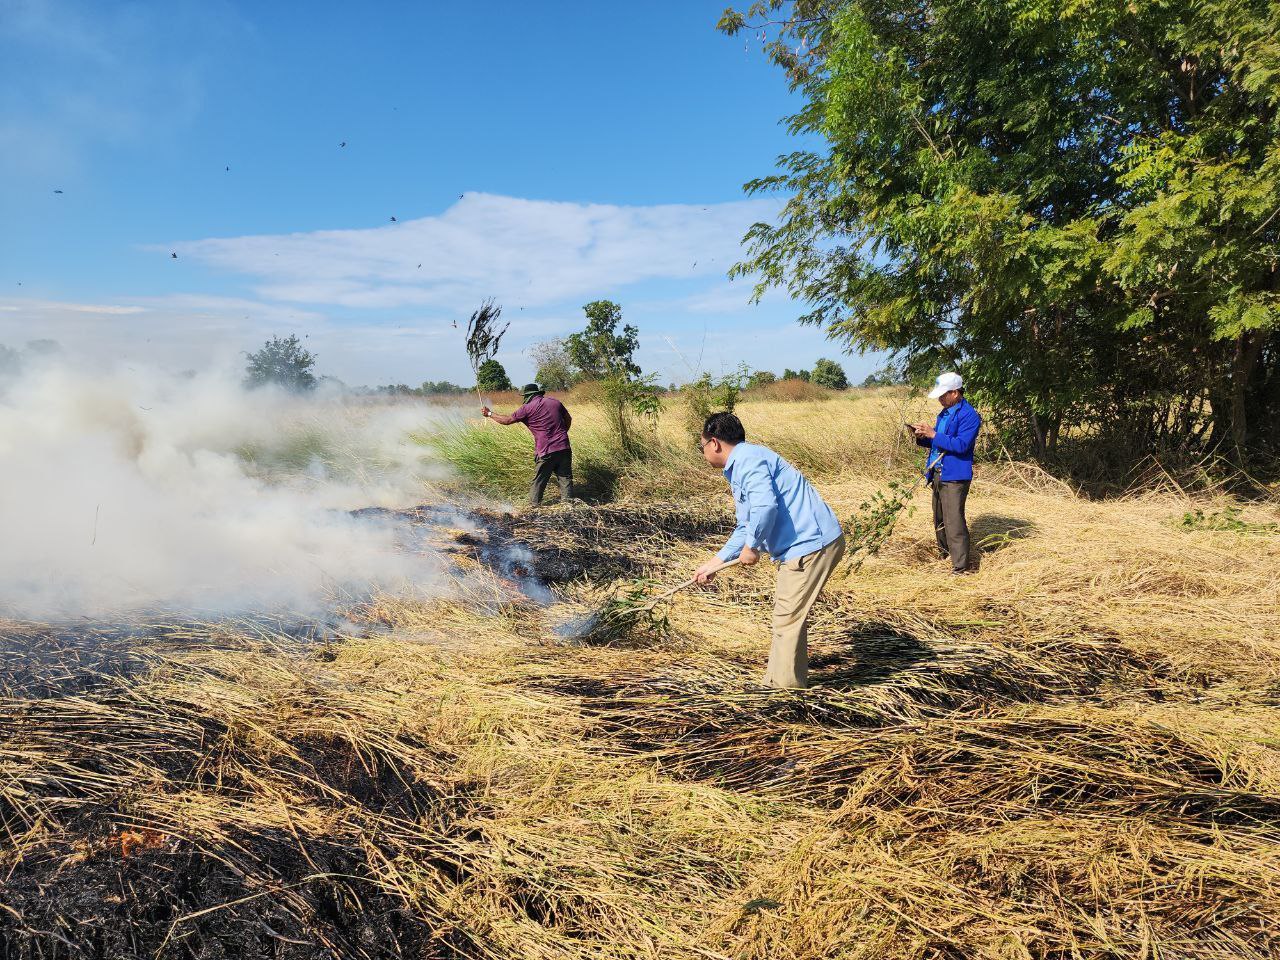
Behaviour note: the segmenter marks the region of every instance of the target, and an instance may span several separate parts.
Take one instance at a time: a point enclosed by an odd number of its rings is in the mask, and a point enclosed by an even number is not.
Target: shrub
[[[750,376],[744,366],[735,373],[715,380],[710,373],[705,373],[681,389],[687,412],[686,420],[687,428],[694,439],[700,437],[703,424],[710,414],[718,411],[733,412],[742,393],[744,383],[748,381]]]

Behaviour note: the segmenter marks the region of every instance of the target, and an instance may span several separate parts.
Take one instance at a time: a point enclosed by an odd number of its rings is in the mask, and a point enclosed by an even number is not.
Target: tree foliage
[[[849,385],[846,374],[842,366],[835,361],[825,358],[821,358],[816,362],[809,379],[814,385],[836,390],[845,390]]]
[[[861,384],[863,388],[899,385],[905,382],[899,371],[891,364],[887,364],[866,376]]]
[[[588,323],[584,330],[565,338],[564,349],[577,381],[599,381],[608,420],[624,453],[633,457],[643,456],[647,451],[643,438],[636,430],[637,422],[648,427],[651,434],[656,429],[658,415],[661,409],[661,390],[654,375],[645,376],[633,358],[639,343],[637,327],[626,323],[618,333],[622,318],[621,307],[613,301],[597,300],[583,306]]]
[[[534,380],[547,390],[557,391],[569,388],[573,381],[573,365],[565,345],[565,341],[561,339],[552,339],[535,344],[528,350],[535,366]]]
[[[513,386],[503,365],[495,359],[491,358],[480,363],[477,372],[477,389],[484,391],[507,391],[512,390]]]
[[[748,183],[748,191],[790,195],[777,223],[756,223],[748,233],[749,254],[734,275],[760,274],[762,290],[779,285],[813,306],[803,318],[853,348],[894,351],[910,379],[958,367],[1008,434],[1042,457],[1052,455],[1063,431],[1080,426],[1099,441],[1130,439],[1134,449],[1181,447],[1218,450],[1237,458],[1280,450],[1280,18],[1268,0],[1202,0],[1198,3],[923,0],[766,0],[745,11],[727,11],[719,27],[729,34],[755,29],[804,102],[789,129],[826,144],[781,158],[781,173]]]
[[[466,388],[448,381],[424,381],[418,389],[418,393],[423,396],[442,395],[454,395],[468,392]]]
[[[311,370],[315,363],[316,357],[304,348],[296,334],[285,338],[274,336],[257,351],[248,355],[244,385],[251,388],[272,384],[291,391],[308,391],[314,388],[317,381]]]
[[[638,328],[626,323],[618,333],[618,326],[622,318],[621,307],[613,301],[599,300],[586,304],[583,308],[587,318],[587,325],[583,331],[571,335],[564,341],[566,353],[581,380],[603,380],[610,376],[637,377],[642,372],[632,357],[638,346]]]

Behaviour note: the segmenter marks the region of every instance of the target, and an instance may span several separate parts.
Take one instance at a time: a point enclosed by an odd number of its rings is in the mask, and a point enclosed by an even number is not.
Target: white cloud
[[[325,322],[321,314],[238,298],[189,295],[161,297],[138,297],[124,303],[98,304],[11,298],[0,300],[0,343],[15,347],[36,339],[55,339],[70,356],[98,363],[143,361],[175,368],[202,367],[232,358],[274,333],[304,332]]]
[[[626,319],[641,326],[641,365],[665,378],[684,379],[685,369],[661,337],[671,335],[695,357],[705,346],[696,331],[711,330],[704,356],[708,367],[732,369],[744,361],[760,367],[808,365],[821,342],[820,332],[793,326],[795,311],[784,293],[771,293],[759,307],[749,306],[750,280],[726,282],[722,271],[740,255],[739,239],[750,223],[775,213],[774,201],[641,207],[538,201],[471,193],[441,214],[383,227],[178,242],[162,247],[229,274],[223,283],[249,277],[254,290],[247,296],[214,296],[195,292],[94,303],[0,298],[0,342],[15,346],[37,338],[57,339],[69,351],[100,361],[146,362],[174,369],[202,368],[213,362],[236,362],[270,336],[296,333],[318,357],[317,370],[356,385],[443,379],[470,382],[464,347],[465,319],[485,296],[496,296],[512,325],[500,357],[515,380],[533,374],[526,350],[531,343],[582,328],[581,304],[603,296],[622,302]]]
[[[676,204],[641,207],[529,200],[473,192],[440,214],[372,228],[175,242],[166,247],[220,269],[256,278],[258,295],[271,300],[362,308],[427,307],[469,311],[481,298],[492,295],[508,305],[548,305],[574,298],[616,295],[620,287],[655,279],[694,280],[720,276],[738,255],[740,239],[751,223],[774,215],[777,201],[756,199],[702,206]]]

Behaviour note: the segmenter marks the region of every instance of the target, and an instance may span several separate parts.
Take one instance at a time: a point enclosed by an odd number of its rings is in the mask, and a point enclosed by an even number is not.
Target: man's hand
[[[739,556],[739,564],[742,566],[753,566],[758,562],[760,555],[759,551],[744,546]]]
[[[933,439],[936,434],[936,429],[925,424],[916,424],[914,428],[917,438],[922,439]]]
[[[488,418],[491,414],[491,410],[486,406],[482,406],[481,410],[482,416]]]
[[[699,584],[705,584],[711,582],[715,574],[723,565],[718,557],[704,563],[695,570],[694,577],[695,581]]]

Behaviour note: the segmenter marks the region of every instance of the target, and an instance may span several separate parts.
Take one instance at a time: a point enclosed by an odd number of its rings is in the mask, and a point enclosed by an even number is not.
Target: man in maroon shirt
[[[562,504],[572,500],[572,456],[568,433],[572,420],[570,414],[560,401],[547,397],[538,383],[528,383],[522,390],[524,403],[510,416],[495,413],[486,406],[482,408],[482,415],[504,425],[524,423],[533,435],[535,442],[535,475],[530,486],[530,501],[535,508],[541,505],[546,486],[552,474],[556,475],[560,487]]]

